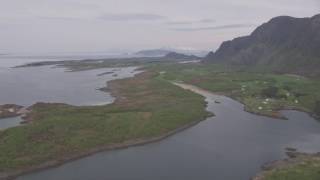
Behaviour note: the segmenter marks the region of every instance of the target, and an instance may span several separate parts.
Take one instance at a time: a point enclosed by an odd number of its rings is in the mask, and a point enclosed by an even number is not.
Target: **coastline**
[[[286,155],[287,153],[288,158],[276,160],[271,162],[267,162],[261,165],[261,168],[254,177],[251,178],[251,180],[265,180],[268,175],[275,171],[293,167],[297,165],[303,164],[307,161],[320,161],[320,152],[318,153],[311,154],[307,153],[302,153],[293,148],[287,148],[286,151],[287,149]],[[285,110],[294,110],[306,113],[312,117],[316,118],[316,116],[313,116],[311,113],[298,108],[290,107],[284,107],[281,109],[276,111],[282,116],[269,116],[265,114],[261,114],[249,111],[250,110],[246,109],[245,104],[238,100],[234,97],[226,95],[226,93],[216,93],[203,89],[200,88],[196,86],[183,83],[173,83],[185,89],[190,90],[196,93],[200,92],[198,91],[202,91],[205,93],[210,93],[214,95],[220,95],[231,98],[232,99],[240,103],[244,106],[244,111],[254,114],[262,116],[265,116],[275,118],[283,120],[289,120],[285,116],[280,113],[280,111]]]
[[[288,120],[288,118],[281,114],[280,111],[288,110],[292,110],[296,111],[303,112],[316,119],[317,121],[320,118],[313,113],[309,111],[305,110],[301,108],[286,106],[277,109],[273,109],[272,112],[274,114],[268,114],[261,112],[257,112],[250,110],[244,102],[239,98],[235,96],[230,93],[220,92],[213,92],[209,90],[204,89],[195,85],[182,82],[181,84],[180,82],[175,84],[190,85],[191,85],[201,90],[205,91],[214,95],[218,95],[227,97],[242,104],[244,108],[243,110],[249,113],[261,116],[273,118],[281,120]]]
[[[314,114],[310,112],[300,108],[294,107],[285,106],[280,108],[274,109],[272,109],[272,116],[271,114],[267,114],[262,112],[257,112],[250,110],[247,106],[241,99],[236,97],[237,96],[229,95],[231,94],[220,92],[222,93],[216,93],[222,95],[223,95],[232,99],[240,103],[244,106],[244,111],[248,112],[249,113],[257,115],[262,116],[273,118],[281,120],[288,120],[288,118],[281,114],[280,111],[288,110],[292,110],[296,111],[303,112],[316,119],[318,119],[318,117],[314,115]]]
[[[98,147],[90,149],[86,151],[77,153],[75,155],[62,157],[55,160],[46,162],[42,164],[35,166],[28,167],[28,168],[1,174],[0,175],[0,179],[6,180],[7,179],[14,179],[22,175],[31,173],[36,172],[50,168],[56,167],[72,161],[73,161],[101,152],[105,152],[113,150],[123,149],[136,146],[139,146],[160,141],[175,134],[180,132],[193,126],[206,119],[207,118],[203,118],[184,125],[174,130],[165,133],[156,137],[141,139],[130,140],[122,143],[116,144],[112,144]],[[122,99],[112,85],[114,83],[119,80],[116,80],[108,82],[110,93],[116,98],[114,103],[122,100]],[[225,96],[233,99],[241,103],[241,101],[235,99],[227,95]],[[206,91],[213,94],[219,94],[210,91]],[[255,114],[257,114],[249,111],[248,112]],[[267,115],[261,114],[265,117]],[[222,93],[218,95],[223,95]]]
[[[227,93],[219,92],[211,92],[214,94],[218,95],[222,95],[232,99],[240,103],[244,106],[244,111],[248,112],[249,113],[257,115],[262,116],[273,118],[281,120],[288,120],[288,118],[281,114],[280,111],[291,110],[296,111],[303,112],[307,114],[317,120],[320,120],[318,116],[317,116],[313,113],[304,109],[296,107],[288,106],[284,106],[280,108],[274,109],[271,111],[274,113],[273,115],[264,113],[257,112],[250,110],[244,102],[240,99],[235,96],[232,95]]]
[[[320,159],[320,153],[308,154],[310,153],[291,152],[287,152],[288,158],[280,160],[278,160],[266,163],[263,165],[262,166],[262,171],[260,172],[255,176],[250,179],[253,180],[264,180],[275,172],[279,171],[286,170],[293,168],[300,165],[305,165],[310,161],[319,161]]]
[[[23,113],[21,112],[24,107],[19,105],[13,104],[3,104],[5,105],[0,105],[0,121],[3,117],[4,118],[16,117],[22,115]]]
[[[38,165],[30,166],[26,168],[22,168],[17,170],[0,173],[0,180],[10,180],[15,179],[20,176],[56,167],[60,166],[66,163],[80,159],[98,153],[102,152],[106,152],[114,150],[130,148],[131,147],[144,145],[158,142],[167,138],[175,134],[192,127],[205,120],[213,114],[209,114],[202,118],[193,121],[187,124],[185,124],[175,129],[158,136],[147,138],[135,139],[126,141],[121,143],[105,145],[100,146],[96,147],[80,152],[70,155],[66,155],[55,160],[51,160]],[[118,79],[107,82],[107,90],[115,99],[113,103],[125,103],[126,98],[121,96],[117,91],[117,82],[123,79]],[[32,117],[28,117],[28,112],[24,120],[28,123],[32,123]],[[138,72],[134,77],[139,74]],[[106,90],[105,88],[101,90]],[[30,111],[30,106],[29,109]]]
[[[87,151],[76,154],[76,155],[65,157],[60,158],[56,160],[46,162],[40,165],[34,166],[32,166],[26,169],[23,169],[7,173],[0,173],[0,180],[12,180],[22,175],[24,175],[56,167],[60,166],[66,163],[80,159],[97,153],[106,152],[114,150],[124,149],[132,147],[146,145],[146,144],[155,143],[165,139],[169,137],[185,130],[192,127],[205,120],[207,118],[199,120],[198,120],[191,123],[187,124],[172,131],[166,133],[162,135],[156,137],[144,139],[139,139],[128,141],[122,143],[110,145],[103,146],[91,149]]]

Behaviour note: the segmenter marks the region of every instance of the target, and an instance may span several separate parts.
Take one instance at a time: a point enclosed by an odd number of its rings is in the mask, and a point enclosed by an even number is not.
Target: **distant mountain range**
[[[256,66],[265,68],[273,71],[311,75],[320,75],[320,14],[309,18],[297,18],[286,16],[282,16],[274,18],[257,28],[251,35],[234,39],[230,41],[223,42],[219,49],[215,52],[211,52],[202,60],[207,63],[220,63],[232,65],[243,65],[252,67]]]
[[[167,55],[167,54],[172,52],[171,50],[161,49],[152,49],[148,50],[142,50],[135,53],[135,55],[140,56],[155,57],[159,57]]]
[[[190,50],[181,49],[167,48],[159,48],[161,49],[156,49],[142,50],[135,53],[134,54],[135,56],[146,57],[162,57],[167,55],[168,54],[173,52],[181,54],[189,55],[193,55],[199,57],[203,57],[207,55],[208,53],[208,51]]]
[[[167,54],[163,57],[167,59],[182,60],[197,60],[201,59],[200,57],[193,55],[187,55],[179,53],[173,52],[171,52]]]

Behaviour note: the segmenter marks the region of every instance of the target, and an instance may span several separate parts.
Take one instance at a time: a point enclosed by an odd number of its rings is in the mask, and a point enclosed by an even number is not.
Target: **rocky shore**
[[[21,110],[23,109],[23,106],[12,104],[6,104],[4,105],[0,105],[0,119],[3,118],[13,117],[18,116],[22,114]]]
[[[277,173],[287,174],[293,177],[296,176],[302,176],[298,173],[301,172],[306,172],[305,169],[309,169],[320,166],[320,153],[311,154],[296,152],[295,150],[287,149],[289,151],[287,152],[288,158],[286,159],[280,160],[268,163],[262,166],[262,172],[261,172],[251,180],[261,180],[272,179],[273,177],[277,177]],[[306,173],[302,175],[304,177],[311,176],[313,176]],[[296,175],[293,173],[292,172],[296,172]],[[303,167],[303,170],[299,170],[302,169]]]

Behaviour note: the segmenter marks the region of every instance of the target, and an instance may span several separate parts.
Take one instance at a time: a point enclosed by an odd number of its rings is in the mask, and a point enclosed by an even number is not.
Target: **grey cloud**
[[[180,31],[202,31],[213,30],[230,29],[240,28],[253,27],[257,25],[254,24],[230,24],[230,25],[214,26],[205,27],[191,28],[175,28],[171,30]]]
[[[211,23],[216,21],[213,19],[201,19],[203,20],[199,20],[198,22],[205,23]]]
[[[210,49],[215,46],[219,46],[222,41],[249,34],[255,26],[244,23],[261,24],[278,15],[288,15],[298,17],[312,16],[320,12],[320,0],[266,0],[262,1],[252,0],[204,0],[192,1],[170,0],[89,0],[30,0],[26,1],[16,0],[1,0],[0,13],[0,48],[10,52],[25,51],[43,52],[70,51],[102,51],[115,48],[132,50],[152,48],[167,46],[175,47],[186,46],[198,49]],[[221,31],[220,35],[216,38],[212,36],[212,32]]]
[[[159,15],[155,14],[139,13],[127,13],[125,14],[105,14],[99,17],[99,19],[107,21],[147,21],[162,20],[167,18],[164,16]]]
[[[44,17],[39,17],[39,19],[48,20],[57,20],[68,21],[79,20],[82,18],[68,17],[52,17],[46,16],[48,17],[42,16]]]
[[[123,14],[105,14],[92,19],[97,19],[107,21],[153,21],[165,19],[167,18],[164,16],[159,15],[155,14],[133,13],[125,13]],[[42,16],[44,17],[39,17],[39,19],[48,20],[54,20],[69,21],[78,20],[91,19],[90,17],[86,18],[70,17],[62,17],[56,16],[57,17],[46,16]]]
[[[172,22],[168,22],[165,24],[172,25],[188,25],[194,23],[190,21],[170,21]]]
[[[171,21],[166,23],[166,24],[171,25],[186,25],[190,24],[205,23],[212,23],[216,21],[213,19],[199,19],[201,20],[186,21]]]

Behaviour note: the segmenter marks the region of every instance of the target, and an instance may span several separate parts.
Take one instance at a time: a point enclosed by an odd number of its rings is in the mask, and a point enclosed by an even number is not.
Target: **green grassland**
[[[0,131],[0,168],[1,172],[11,172],[35,166],[51,160],[62,160],[66,157],[75,155],[78,153],[89,151],[97,147],[132,142],[136,140],[147,140],[151,138],[160,136],[173,131],[180,127],[200,121],[206,118],[210,114],[205,110],[206,104],[203,97],[178,87],[159,77],[159,74],[151,71],[146,71],[133,78],[118,80],[110,82],[110,87],[112,94],[118,98],[112,105],[85,107],[77,107],[64,104],[51,104],[39,103],[31,107],[32,110],[27,119],[32,119],[31,123],[26,125],[8,129],[4,131]]]
[[[259,114],[276,117],[281,117],[277,110],[284,109],[295,109],[315,114],[320,112],[320,90],[320,83],[319,79],[313,79],[296,75],[264,73],[252,71],[243,71],[240,69],[234,69],[218,65],[200,64],[175,64],[166,64],[150,66],[150,67],[162,73],[162,78],[172,81],[182,81],[186,83],[192,84],[207,90],[229,96],[245,104],[245,107],[248,111]]]

